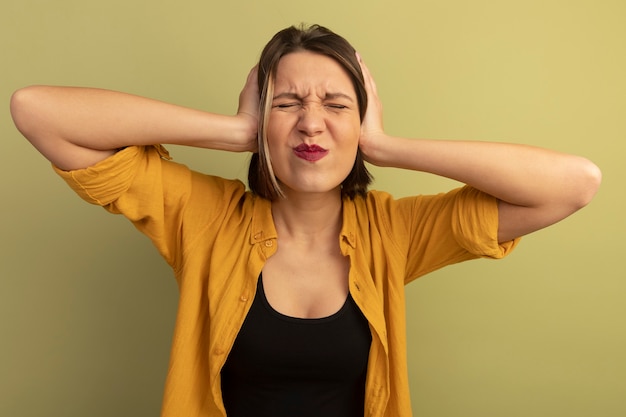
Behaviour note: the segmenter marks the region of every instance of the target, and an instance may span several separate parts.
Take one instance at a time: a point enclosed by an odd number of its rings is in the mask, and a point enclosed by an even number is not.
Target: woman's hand
[[[378,96],[376,85],[367,66],[364,64],[359,54],[356,55],[361,67],[363,74],[368,100],[368,106],[364,117],[361,124],[361,134],[359,144],[361,150],[366,161],[379,166],[381,162],[377,155],[388,139],[384,132],[383,125],[382,104]]]
[[[242,146],[244,151],[256,152],[258,147],[257,137],[259,118],[259,105],[260,99],[257,80],[258,69],[256,65],[249,73],[244,87],[239,96],[239,105],[236,117],[242,122],[244,142]]]

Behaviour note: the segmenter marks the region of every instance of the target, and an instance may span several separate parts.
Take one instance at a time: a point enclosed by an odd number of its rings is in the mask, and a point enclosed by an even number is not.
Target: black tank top
[[[305,319],[286,316],[274,310],[267,301],[260,276],[256,296],[221,373],[223,397],[228,417],[362,417],[364,413],[365,380],[371,337],[368,323],[350,295],[341,309],[333,315],[318,319]]]

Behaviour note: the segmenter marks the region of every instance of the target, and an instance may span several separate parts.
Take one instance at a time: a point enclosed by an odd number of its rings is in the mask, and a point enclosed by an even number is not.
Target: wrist
[[[382,132],[372,132],[364,135],[362,137],[359,145],[364,158],[367,162],[377,166],[392,166],[392,159],[390,153],[392,147],[397,138],[388,136]]]
[[[195,146],[211,149],[234,152],[256,151],[256,125],[250,120],[251,116],[242,114],[232,115],[223,115],[207,113],[203,125],[200,142],[195,143]]]
[[[258,120],[255,115],[240,111],[234,117],[236,125],[235,131],[237,132],[238,143],[241,148],[239,151],[243,152],[247,151],[256,152],[258,146],[257,142],[258,126]]]

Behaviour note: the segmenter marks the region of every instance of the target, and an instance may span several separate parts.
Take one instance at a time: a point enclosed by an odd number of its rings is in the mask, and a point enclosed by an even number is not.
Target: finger
[[[356,55],[362,71],[364,77],[364,81],[366,89],[372,94],[377,96],[377,87],[375,82],[368,67],[363,61],[361,56],[357,51]]]
[[[257,78],[258,70],[258,66],[254,66],[249,72],[246,81],[245,85],[240,93],[239,102],[239,108],[240,112],[244,112],[252,114],[256,113],[259,103],[259,96]]]
[[[249,73],[247,79],[247,83],[252,83],[256,84],[257,83],[258,71],[258,64],[253,67],[252,68]]]

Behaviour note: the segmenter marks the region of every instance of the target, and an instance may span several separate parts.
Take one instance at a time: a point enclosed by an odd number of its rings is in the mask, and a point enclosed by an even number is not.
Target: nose
[[[302,108],[300,112],[300,116],[298,120],[297,127],[299,131],[308,136],[314,136],[324,131],[326,123],[323,106],[310,104]]]

